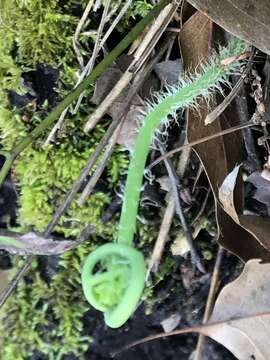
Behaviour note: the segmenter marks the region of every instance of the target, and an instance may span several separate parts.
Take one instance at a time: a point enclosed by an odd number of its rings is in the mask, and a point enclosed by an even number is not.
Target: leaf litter
[[[261,312],[269,311],[269,285],[267,279],[270,264],[261,264],[259,260],[248,260],[257,257],[269,261],[270,240],[268,240],[269,219],[258,216],[245,214],[243,184],[240,172],[240,164],[243,159],[241,152],[242,148],[242,135],[233,133],[193,147],[202,163],[212,189],[215,200],[215,209],[219,230],[219,241],[223,246],[243,259],[248,261],[243,272],[238,279],[224,288],[219,296],[210,321],[223,321],[223,324],[201,327],[200,332],[213,338],[228,348],[240,359],[255,358],[260,360],[270,359],[267,347],[267,329],[269,325],[267,316],[255,316],[249,319],[242,319],[235,321],[227,321],[236,317],[244,317]],[[204,14],[196,11],[184,25],[179,35],[185,68],[196,67],[203,58],[208,56],[213,34],[213,22]],[[219,120],[209,126],[204,127],[204,119],[207,115],[209,109],[208,105],[202,101],[200,105],[200,115],[192,110],[188,112],[188,140],[192,141],[208,136],[238,124],[239,120],[234,110],[235,104],[223,113]],[[30,253],[41,253],[54,254],[64,251],[75,244],[64,240],[43,239],[38,234],[30,233],[17,236],[24,247],[23,251],[11,246],[4,248],[8,251],[21,254]],[[107,70],[96,83],[94,95],[91,101],[98,105],[113,87],[131,60],[123,57],[118,63]],[[138,114],[145,109],[141,95],[135,95],[121,133],[117,142],[131,148],[137,133],[138,124],[137,122]],[[262,176],[262,172],[257,172],[250,175],[247,180],[255,186],[254,198],[269,207],[269,182]],[[156,65],[155,70],[162,82],[169,84],[175,80],[181,68],[180,60],[169,60]],[[127,87],[111,106],[107,112],[114,120],[121,111],[125,98]],[[164,328],[168,331],[175,327],[180,322],[181,318],[178,313],[174,313],[163,321]],[[215,22],[223,24],[219,19],[220,14],[214,13],[214,6],[209,3],[209,8],[206,12]],[[259,10],[256,14],[255,20],[256,24],[261,15],[259,7],[263,1],[250,1],[249,4]],[[256,43],[257,47],[269,51],[262,36]],[[247,19],[250,9],[245,9],[243,21]],[[213,100],[213,107],[221,101],[218,97]],[[249,33],[242,36],[254,42]],[[233,25],[229,24],[230,30],[235,31]],[[224,7],[232,2],[224,1]],[[197,0],[190,1],[197,6]],[[233,7],[237,9],[238,1]],[[181,255],[187,251],[180,250]],[[204,6],[204,0],[199,6]]]

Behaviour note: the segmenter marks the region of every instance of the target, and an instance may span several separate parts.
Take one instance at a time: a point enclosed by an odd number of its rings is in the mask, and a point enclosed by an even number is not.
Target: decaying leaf
[[[63,240],[59,241],[48,238],[45,238],[38,234],[34,232],[29,232],[23,235],[12,232],[6,231],[3,236],[3,231],[1,231],[0,240],[0,249],[5,250],[10,253],[23,255],[27,254],[48,255],[54,255],[62,253],[73,248],[78,245],[78,241],[73,241]]]
[[[233,219],[236,223],[239,223],[239,219],[236,210],[234,206],[234,191],[232,191],[232,189],[234,190],[236,185],[237,176],[239,172],[240,166],[241,165],[237,165],[229,175],[227,175],[222,185],[219,190],[219,199],[222,204],[224,209]]]
[[[239,182],[240,184],[241,176],[239,170],[240,170],[240,166],[236,166],[231,173],[228,174],[220,188],[219,192],[222,196],[219,198],[222,205],[227,214],[238,224],[250,234],[251,234],[258,243],[259,244],[264,247],[265,250],[261,252],[260,258],[265,260],[269,260],[270,240],[269,236],[270,222],[270,218],[253,215],[243,215],[243,208],[237,208],[234,201],[237,190],[236,183]]]
[[[224,287],[217,300],[211,317],[209,322],[226,321],[225,323],[220,324],[201,330],[205,335],[209,336],[223,345],[227,348],[240,360],[246,360],[250,359],[259,360],[270,360],[269,334],[270,324],[270,316],[259,316],[240,320],[232,322],[228,320],[270,311],[270,279],[269,275],[270,269],[270,264],[262,264],[257,260],[249,260],[246,264],[242,273],[236,280]]]
[[[218,203],[219,188],[226,177],[234,168],[238,164],[242,163],[242,153],[243,143],[241,133],[237,132],[202,143],[193,148],[200,159],[202,163],[212,189],[216,203],[216,214],[219,233],[218,242],[227,249],[238,256],[245,261],[254,258],[262,258],[266,261],[270,256],[263,245],[251,233],[241,226],[238,225],[231,217]],[[211,20],[205,15],[197,11],[184,25],[180,34],[180,40],[184,61],[185,68],[195,68],[200,63],[202,59],[208,57],[212,34]],[[203,124],[209,108],[205,101],[200,101],[199,113],[191,111],[189,112],[188,127],[187,131],[189,142],[198,140],[205,137],[218,133],[239,123],[238,115],[234,108],[235,104],[234,102],[223,112],[219,119],[207,126]],[[241,188],[234,193],[234,205],[237,210],[243,208],[244,201],[243,192]]]
[[[221,1],[211,0],[188,0],[194,7],[201,11],[211,19],[229,32],[245,40],[270,55],[270,45],[269,41],[270,35],[270,24],[269,20],[270,16],[270,8],[268,0],[225,0]]]

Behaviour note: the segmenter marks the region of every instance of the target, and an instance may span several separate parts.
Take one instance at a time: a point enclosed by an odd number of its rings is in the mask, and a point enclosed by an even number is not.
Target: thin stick
[[[231,91],[219,105],[211,112],[207,115],[204,121],[205,125],[208,125],[214,122],[225,110],[237,95],[242,87],[245,79],[251,68],[253,62],[254,56],[254,51],[253,51],[248,61],[248,63],[236,84],[234,86]]]
[[[188,244],[190,249],[191,259],[192,263],[198,268],[198,270],[204,273],[206,272],[200,258],[194,245],[193,237],[191,231],[190,227],[186,220],[182,207],[180,198],[178,193],[179,181],[176,173],[171,162],[169,158],[165,158],[164,161],[171,183],[172,190],[172,194],[174,198],[176,212],[181,222],[184,233]],[[159,144],[158,144],[161,154],[165,154],[163,147]]]
[[[105,4],[101,19],[100,24],[98,28],[97,36],[94,47],[93,52],[90,59],[84,69],[82,78],[81,76],[78,82],[81,82],[85,76],[90,74],[94,66],[96,59],[97,56],[101,48],[100,43],[102,35],[106,21],[107,14],[108,14],[111,2],[111,0],[107,0]],[[85,94],[85,92],[82,92],[79,97],[76,104],[73,114],[77,112],[80,105]]]
[[[239,92],[244,82],[244,77],[241,76],[240,78],[231,91],[217,107],[215,107],[215,109],[207,115],[204,121],[205,125],[208,125],[213,123],[225,110],[230,104],[237,95]]]
[[[79,49],[79,36],[83,26],[90,12],[94,2],[94,0],[89,0],[87,5],[81,18],[77,25],[72,41],[73,39],[73,47],[75,52],[77,56],[77,58],[81,68],[83,68],[84,67],[83,58]]]
[[[175,201],[172,192],[170,192],[168,202],[164,214],[157,239],[155,243],[153,251],[150,259],[147,271],[146,279],[147,281],[151,272],[157,272],[161,259],[162,255],[169,233],[175,212]],[[177,174],[179,177],[183,177],[185,172],[186,167],[189,160],[191,148],[186,148],[181,154],[177,167]]]
[[[169,196],[169,200],[164,213],[161,225],[160,226],[159,232],[149,263],[146,276],[146,280],[148,280],[151,272],[157,273],[158,268],[168,236],[171,226],[173,219],[173,218],[175,211],[175,201],[172,192],[170,192]]]
[[[98,45],[98,48],[96,52],[97,53],[100,51],[113,30],[126,12],[132,1],[133,0],[128,0],[116,18],[113,22],[103,38],[100,42],[100,44],[98,44],[98,39],[96,42]],[[61,127],[66,115],[68,111],[67,107],[62,113],[56,124],[55,124],[46,141],[45,142],[45,146],[49,144],[53,139],[56,133]],[[92,69],[93,64],[94,66],[96,55],[94,58],[92,54],[92,56],[83,70],[81,75],[75,87],[77,86]],[[80,20],[80,28],[76,28],[76,42],[74,39],[73,45],[78,58],[78,51],[80,55],[80,53],[76,44],[78,43],[77,38],[81,29],[83,25]],[[73,112],[74,115],[78,110],[79,105],[81,101],[79,99]],[[91,10],[87,8],[85,11],[88,13]],[[87,19],[85,18],[80,19],[84,22]],[[100,34],[100,31],[97,33]]]
[[[193,220],[191,224],[191,227],[195,226],[196,222],[197,222],[204,212],[206,206],[210,195],[212,191],[210,186],[209,189],[208,188],[204,201],[203,199],[203,203],[199,211]]]
[[[99,76],[100,76],[109,65],[133,42],[144,29],[159,13],[169,2],[169,0],[162,0],[159,4],[150,11],[126,36],[92,71],[91,74],[86,77],[83,82],[64,98],[42,122],[26,137],[18,143],[7,157],[5,162],[0,172],[0,186],[2,185],[15,159],[27,146],[31,144],[33,140],[43,133],[43,131],[49,127],[73,101],[77,99],[82,92]]]
[[[101,41],[100,46],[101,49],[105,44],[110,35],[122,18],[130,6],[132,2],[132,0],[127,0],[126,2],[117,16],[112,23]]]
[[[255,125],[254,124],[251,120],[245,124],[235,126],[230,128],[208,136],[202,138],[180,146],[174,149],[159,157],[146,168],[146,170],[149,170],[165,159],[170,157],[176,153],[180,152],[181,151],[186,148],[195,146],[204,142],[209,141],[218,137],[232,133]]]
[[[205,309],[202,324],[206,324],[209,319],[212,312],[214,306],[215,298],[219,282],[219,275],[223,257],[224,253],[224,249],[219,246],[215,264],[213,272],[209,291],[206,305]],[[194,357],[193,360],[201,360],[201,355],[204,345],[205,337],[206,336],[200,333],[197,344]]]

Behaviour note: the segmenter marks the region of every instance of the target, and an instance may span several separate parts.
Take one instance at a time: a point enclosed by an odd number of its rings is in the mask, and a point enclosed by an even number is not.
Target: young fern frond
[[[85,295],[90,304],[97,309],[105,312],[105,320],[108,326],[117,327],[122,326],[134,311],[139,300],[144,287],[145,265],[142,254],[133,248],[133,239],[136,227],[136,221],[140,194],[146,160],[153,137],[157,128],[172,114],[179,108],[194,106],[199,96],[206,98],[215,90],[220,90],[220,85],[228,82],[228,77],[239,68],[238,56],[246,50],[245,42],[235,38],[226,47],[220,50],[219,55],[213,56],[208,63],[201,66],[201,72],[192,76],[188,76],[175,87],[169,87],[166,92],[160,93],[155,103],[149,105],[147,113],[142,122],[131,157],[128,172],[118,232],[117,243],[103,245],[90,254],[86,260],[82,272],[82,282]],[[113,301],[105,302],[101,299],[113,299]],[[94,271],[98,264],[100,271]],[[123,278],[127,282],[123,286]],[[114,265],[113,270],[111,265],[113,261]]]

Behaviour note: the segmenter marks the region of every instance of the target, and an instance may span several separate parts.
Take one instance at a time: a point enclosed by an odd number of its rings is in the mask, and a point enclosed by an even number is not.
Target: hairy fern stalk
[[[128,319],[135,309],[140,298],[144,287],[145,264],[141,253],[133,248],[133,239],[136,228],[136,221],[145,165],[151,143],[156,130],[162,123],[167,122],[168,116],[174,114],[177,109],[191,106],[195,107],[199,96],[207,98],[216,90],[221,89],[221,84],[228,83],[229,75],[235,72],[239,67],[238,56],[245,51],[246,47],[245,43],[239,39],[233,38],[227,47],[220,50],[219,54],[214,56],[205,64],[201,65],[200,71],[194,75],[188,76],[175,87],[168,87],[166,91],[157,95],[155,103],[149,104],[147,112],[142,122],[134,148],[131,155],[118,232],[117,243],[103,245],[90,254],[85,263],[82,273],[82,280],[84,292],[89,302],[97,309],[105,312],[105,321],[109,327],[119,327]],[[98,263],[102,265],[102,270],[94,274],[94,269]]]

